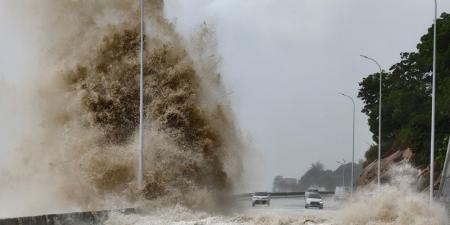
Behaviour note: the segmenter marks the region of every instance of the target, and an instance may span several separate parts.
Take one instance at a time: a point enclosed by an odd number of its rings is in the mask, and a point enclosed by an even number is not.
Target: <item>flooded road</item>
[[[258,206],[252,207],[250,199],[240,200],[228,214],[212,214],[195,211],[179,205],[173,207],[156,210],[144,215],[134,215],[112,214],[105,224],[110,225],[154,225],[159,224],[182,225],[208,225],[212,224],[227,225],[301,225],[305,224],[310,225],[442,225],[449,224],[448,214],[440,205],[436,204],[430,208],[426,200],[426,196],[421,194],[407,193],[406,189],[389,186],[383,186],[380,192],[359,192],[351,202],[337,202],[330,198],[324,198],[324,209],[305,209],[303,197],[272,199],[270,206]],[[393,202],[393,196],[398,197]]]
[[[330,199],[326,199],[324,208],[323,210],[315,209],[304,209],[304,198],[284,198],[282,199],[272,199],[270,206],[259,206],[251,207],[251,200],[240,200],[233,212],[227,215],[213,215],[205,213],[194,212],[181,206],[177,206],[171,209],[167,209],[144,216],[115,214],[112,215],[106,224],[111,225],[122,225],[126,224],[147,225],[165,224],[182,225],[207,225],[211,224],[234,225],[252,225],[256,224],[273,225],[308,224],[312,225],[319,224],[332,224],[328,222],[333,218],[336,212],[337,204]]]
[[[283,214],[295,215],[300,216],[315,216],[326,217],[327,215],[331,215],[339,208],[339,203],[334,201],[332,198],[324,198],[324,209],[320,210],[321,209],[314,208],[306,209],[304,206],[304,197],[298,197],[294,198],[272,198],[270,206],[260,205],[253,207],[251,205],[251,200],[243,200],[239,201],[239,210],[244,213],[253,214],[261,214],[279,212]]]

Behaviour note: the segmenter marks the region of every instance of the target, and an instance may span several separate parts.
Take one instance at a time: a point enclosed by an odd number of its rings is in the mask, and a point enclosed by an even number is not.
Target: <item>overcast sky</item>
[[[195,1],[168,0],[166,6],[167,16],[177,23],[177,28],[182,34],[187,35],[205,21],[216,31],[219,56],[222,57],[221,71],[228,89],[238,125],[250,142],[252,150],[250,158],[246,163],[246,176],[251,178],[248,190],[270,190],[273,177],[279,175],[299,178],[313,162],[322,161],[328,169],[336,169],[338,159],[351,160],[352,134],[352,105],[349,99],[340,96],[337,92],[343,92],[356,98],[356,122],[355,155],[356,160],[362,159],[372,139],[368,128],[366,116],[361,113],[362,104],[357,98],[358,84],[365,75],[378,71],[376,65],[359,57],[361,53],[377,59],[385,69],[399,60],[400,52],[413,51],[420,38],[433,21],[433,0],[373,0],[369,1],[353,0],[202,0]],[[18,18],[10,20],[14,10],[3,7],[5,0],[0,0],[0,76],[3,81],[17,83],[26,77],[27,71],[27,50],[26,31]],[[438,12],[450,12],[450,1],[441,0]],[[0,129],[0,135],[7,136],[19,131]],[[3,118],[0,123],[8,123],[9,119]]]
[[[352,105],[350,100],[336,93],[343,92],[355,98],[357,110],[356,121],[355,152],[356,161],[362,158],[372,140],[365,115],[361,113],[362,103],[356,99],[358,84],[363,77],[378,70],[375,64],[360,58],[361,53],[377,59],[385,69],[398,62],[400,52],[413,51],[420,38],[432,23],[434,2],[430,0],[375,0],[371,1],[351,0],[260,0],[246,1],[238,0],[194,1],[171,0],[167,2],[167,16],[176,20],[179,31],[186,34],[204,20],[213,27],[217,33],[219,52],[223,60],[221,69],[228,89],[232,92],[231,98],[238,122],[243,132],[251,137],[254,150],[253,160],[247,168],[247,174],[258,179],[251,179],[250,189],[271,189],[271,183],[275,174],[298,178],[316,161],[322,161],[327,168],[334,169],[338,166],[336,161],[343,159],[351,161],[352,133]],[[440,1],[440,11],[450,12],[450,1]]]

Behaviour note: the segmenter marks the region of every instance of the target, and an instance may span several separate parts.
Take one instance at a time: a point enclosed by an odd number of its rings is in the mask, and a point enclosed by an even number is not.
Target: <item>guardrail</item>
[[[14,218],[0,219],[0,225],[94,225],[103,224],[109,217],[109,212],[119,212],[127,214],[136,213],[136,210],[132,208],[120,210],[106,210],[102,211],[82,212],[69,213],[59,214],[54,214],[35,216]]]
[[[305,192],[268,192],[272,198],[281,198],[298,197],[303,197],[305,194]],[[253,193],[245,193],[243,194],[239,194],[235,196],[239,199],[242,198],[248,198],[252,197]],[[322,195],[334,195],[334,192],[318,192]]]

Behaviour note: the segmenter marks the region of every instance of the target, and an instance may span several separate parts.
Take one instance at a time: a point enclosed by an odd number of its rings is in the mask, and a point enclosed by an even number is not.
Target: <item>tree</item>
[[[388,72],[383,74],[382,127],[382,154],[409,147],[414,153],[414,163],[418,166],[428,165],[429,159],[431,120],[431,95],[433,36],[433,27],[430,27],[425,35],[421,37],[420,42],[417,46],[417,52],[400,53],[400,62],[390,67]],[[450,14],[443,13],[437,22],[437,59],[436,122],[436,152],[438,158],[442,158],[442,154],[445,154],[446,143],[443,139],[450,135]],[[378,92],[379,72],[368,76],[359,83],[360,87],[358,96],[365,104],[362,110],[368,117],[368,121],[374,142],[378,142]],[[374,148],[372,145],[367,154],[367,160],[371,162]],[[440,169],[438,164],[436,169]]]
[[[304,191],[313,186],[323,187],[330,191],[334,191],[335,187],[342,185],[342,171],[344,168],[345,176],[345,182],[348,187],[350,185],[351,169],[351,163],[348,163],[339,167],[334,171],[324,169],[323,163],[317,162],[312,164],[310,169],[302,176],[298,182],[298,191]],[[354,164],[355,181],[359,175],[361,171],[361,164]]]

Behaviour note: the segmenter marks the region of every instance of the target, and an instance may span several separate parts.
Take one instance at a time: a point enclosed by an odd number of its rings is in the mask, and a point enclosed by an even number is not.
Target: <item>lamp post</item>
[[[432,102],[431,129],[431,133],[430,156],[430,176],[429,203],[432,204],[433,202],[434,176],[434,164],[435,142],[435,99],[436,85],[435,87],[436,79],[436,44],[437,22],[437,0],[435,0],[434,3],[434,20],[433,43],[433,61],[432,84]]]
[[[382,111],[382,76],[383,72],[381,67],[379,63],[374,59],[364,55],[360,55],[360,56],[373,62],[377,65],[380,71],[379,82],[379,104],[378,127],[379,125],[378,132],[378,160],[377,179],[377,183],[379,189],[380,187],[381,165],[381,131]]]
[[[343,170],[342,175],[342,186],[344,189],[345,191],[345,163],[346,163],[345,159],[342,159],[342,163],[341,161],[338,161],[336,162],[342,166],[342,172]]]
[[[350,197],[354,196],[353,195],[354,179],[354,148],[355,130],[355,103],[352,97],[349,96],[343,93],[339,93],[339,94],[348,98],[352,101],[353,105],[353,122],[352,143],[352,157],[351,174],[351,180],[350,193]]]
[[[144,163],[144,151],[143,134],[144,130],[143,123],[144,115],[143,108],[144,86],[143,72],[144,42],[144,0],[141,0],[140,3],[140,80],[140,95],[139,118],[139,137],[138,172],[138,178],[137,176],[138,183],[138,187],[141,188],[143,187]]]

